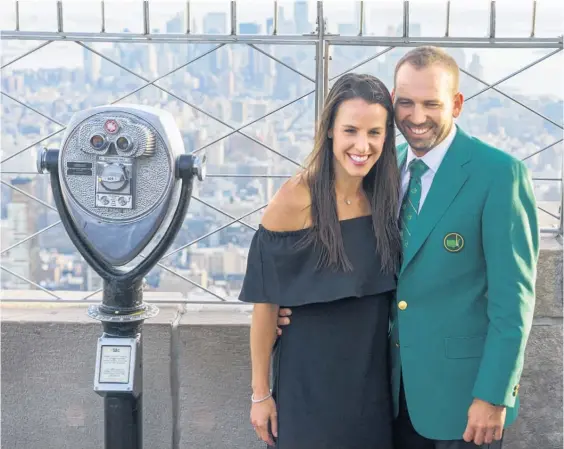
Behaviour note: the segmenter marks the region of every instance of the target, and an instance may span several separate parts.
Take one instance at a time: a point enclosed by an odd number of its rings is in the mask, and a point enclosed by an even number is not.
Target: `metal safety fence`
[[[278,1],[273,1],[273,24],[271,34],[254,35],[237,33],[237,3],[230,1],[230,35],[196,34],[191,32],[191,4],[186,2],[184,8],[186,32],[160,34],[151,32],[149,1],[143,0],[143,33],[106,33],[106,4],[101,0],[100,32],[66,32],[63,21],[63,1],[56,1],[57,31],[21,31],[20,26],[20,3],[15,1],[15,26],[13,30],[1,30],[0,36],[2,40],[41,41],[38,46],[1,65],[1,70],[55,42],[72,42],[142,81],[142,85],[112,101],[111,104],[117,104],[150,85],[229,129],[228,133],[194,150],[194,154],[201,152],[232,135],[239,135],[298,167],[302,166],[300,162],[284,154],[244,130],[250,126],[314,94],[315,119],[319,118],[329,86],[335,79],[364,65],[395,49],[428,45],[452,48],[543,49],[553,50],[495,82],[489,83],[461,67],[461,72],[485,87],[465,98],[467,102],[491,90],[510,100],[560,130],[564,130],[563,123],[548,117],[501,89],[499,85],[519,74],[562,52],[563,36],[537,37],[536,26],[537,1],[532,2],[531,31],[526,37],[499,37],[496,32],[497,17],[495,0],[490,2],[488,34],[484,37],[456,37],[451,35],[451,1],[445,3],[445,32],[443,36],[431,37],[410,36],[410,2],[404,0],[401,36],[374,36],[365,34],[365,4],[359,1],[358,34],[345,36],[328,32],[323,1],[316,2],[316,30],[302,35],[285,35],[278,32]],[[240,126],[234,126],[194,103],[156,83],[228,45],[245,45],[312,83],[312,88],[298,97]],[[215,44],[212,48],[152,80],[91,47],[95,42],[111,43],[176,44]],[[275,45],[300,45],[313,47],[315,52],[315,75],[311,77],[257,46],[262,44]],[[384,47],[384,49],[333,76],[329,76],[333,49],[338,46],[369,47]],[[194,200],[228,218],[228,222],[185,244],[168,252],[163,260],[235,224],[239,224],[253,231],[257,228],[244,220],[265,208],[266,203],[240,216],[235,216],[194,195]],[[3,174],[43,176],[33,172],[5,171],[1,168],[7,162],[65,131],[65,124],[4,91],[0,91],[1,95],[53,123],[61,128],[0,160],[0,169]],[[26,302],[99,302],[91,298],[102,291],[97,290],[79,299],[69,300],[4,266],[0,266],[2,270],[46,293],[51,299],[27,298]],[[560,177],[533,177],[534,181],[560,183],[561,200],[558,214],[540,208],[544,212],[559,221],[559,227],[541,229],[542,233],[563,235],[564,188],[562,188],[562,168]],[[166,266],[160,261],[158,267],[214,297],[204,304],[234,304],[210,289]],[[0,250],[0,257],[22,244],[59,225],[62,221],[57,221]],[[55,207],[1,179],[2,185],[55,212]],[[286,178],[292,175],[267,175],[210,173],[209,178],[260,177]],[[563,143],[562,137],[528,155],[523,160],[529,159]],[[199,304],[203,302],[180,298],[161,300],[168,303]],[[4,293],[3,301],[21,300]]]

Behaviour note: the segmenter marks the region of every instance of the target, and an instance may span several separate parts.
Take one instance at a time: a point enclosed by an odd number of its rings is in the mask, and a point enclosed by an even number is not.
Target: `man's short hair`
[[[394,77],[394,85],[396,80],[398,71],[403,64],[408,63],[417,69],[427,68],[433,65],[440,65],[449,71],[453,77],[453,89],[457,92],[459,88],[459,68],[454,58],[441,48],[433,46],[420,46],[411,50],[402,57],[398,62],[395,68]]]

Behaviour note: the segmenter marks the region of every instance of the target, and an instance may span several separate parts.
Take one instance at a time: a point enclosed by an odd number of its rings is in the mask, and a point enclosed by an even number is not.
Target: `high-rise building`
[[[257,51],[250,47],[248,47],[247,52],[246,65],[244,68],[244,72],[245,78],[248,84],[256,88],[263,88],[264,84],[264,77],[259,63],[261,58]],[[256,35],[261,33],[261,26],[256,23],[241,23],[239,26],[239,34]]]
[[[296,85],[295,78],[290,70],[285,67],[279,65],[276,69],[275,83],[273,95],[276,99],[283,100],[288,100],[292,96],[295,91]],[[281,58],[281,61],[291,67],[295,66],[294,60],[290,57],[285,56]]]
[[[311,26],[309,22],[309,9],[307,1],[296,1],[294,4],[294,21],[296,29],[295,32],[298,34],[305,34],[311,32]]]
[[[38,238],[34,237],[22,243],[18,243],[35,233],[38,214],[37,203],[29,196],[34,196],[35,190],[35,180],[28,177],[19,177],[12,179],[11,184],[19,190],[13,190],[11,203],[7,207],[7,214],[6,233],[7,241],[3,241],[4,248],[19,244],[2,255],[2,265],[23,278],[21,279],[12,275],[10,285],[12,289],[35,289],[35,287],[23,279],[28,279],[38,283],[41,276]]]
[[[85,47],[83,50],[83,61],[84,65],[85,81],[89,83],[96,84],[99,79],[101,75],[102,67],[102,58]]]

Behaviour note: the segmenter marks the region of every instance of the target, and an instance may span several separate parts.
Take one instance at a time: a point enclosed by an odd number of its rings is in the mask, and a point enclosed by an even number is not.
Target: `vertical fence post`
[[[106,29],[105,22],[105,7],[104,0],[101,0],[101,33],[105,33],[105,27]]]
[[[15,28],[16,31],[20,31],[20,22],[19,5],[19,1],[16,1],[15,4],[15,16],[16,14],[15,21],[16,21]]]
[[[562,143],[561,174],[560,180],[561,190],[560,212],[559,229],[559,234],[562,238],[564,235],[564,143]]]
[[[317,31],[316,54],[315,61],[316,65],[315,76],[315,111],[316,129],[320,117],[324,102],[324,71],[325,57],[324,53],[325,49],[325,24],[323,14],[323,1],[317,1]]]
[[[323,107],[324,101],[327,96],[329,88],[329,73],[331,57],[331,45],[329,41],[325,41],[324,50],[325,57],[324,58],[324,66],[323,89],[323,100],[322,105]]]

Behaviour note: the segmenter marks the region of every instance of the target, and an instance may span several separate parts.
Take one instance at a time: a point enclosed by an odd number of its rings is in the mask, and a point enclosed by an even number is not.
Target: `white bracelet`
[[[270,390],[270,393],[266,396],[264,398],[258,399],[254,399],[254,394],[251,395],[251,399],[252,403],[259,403],[263,402],[272,397],[272,390]]]

